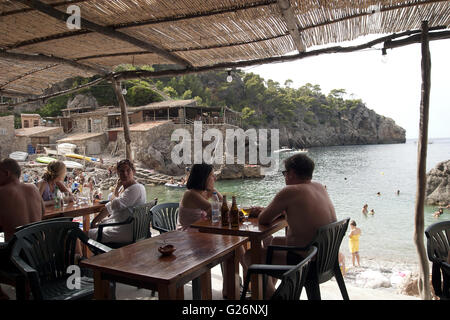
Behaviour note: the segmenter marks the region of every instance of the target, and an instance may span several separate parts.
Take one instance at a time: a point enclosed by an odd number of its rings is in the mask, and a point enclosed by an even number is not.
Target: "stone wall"
[[[175,129],[185,129],[190,133],[192,138],[194,137],[194,125],[175,124],[171,122],[167,122],[156,127],[152,128],[147,131],[131,131],[130,133],[132,154],[134,159],[138,165],[147,168],[151,168],[159,172],[171,175],[184,175],[186,167],[192,164],[183,164],[177,165],[172,162],[171,155],[172,149],[179,143],[176,141],[171,141],[171,136]],[[116,156],[125,157],[125,145],[123,132],[119,132],[117,138],[117,142],[111,142],[108,150],[114,149],[116,144],[119,151]],[[236,127],[229,125],[202,125],[202,131],[213,128],[220,130],[225,139],[226,129],[235,129]],[[194,162],[194,146],[191,142],[191,161]],[[207,146],[210,142],[204,142],[203,147]],[[216,169],[220,168],[219,164]]]
[[[44,133],[38,133],[34,135],[20,136],[15,136],[14,146],[16,150],[13,151],[22,151],[27,152],[28,150],[28,145],[33,143],[32,142],[32,138],[35,137],[49,137],[49,144],[56,144],[56,141],[64,137],[66,135],[65,134],[62,127],[56,127],[52,128],[48,128],[50,129]]]
[[[77,147],[76,152],[80,154],[82,154],[86,153],[86,155],[91,156],[95,156],[100,154],[104,151],[107,146],[107,135],[105,132],[104,134],[80,140],[81,139],[69,140],[65,139],[64,142],[67,143],[71,143],[76,145]],[[91,145],[98,145],[99,147],[98,151],[95,151],[95,148]]]
[[[91,133],[100,133],[105,132],[108,128],[108,119],[107,115],[91,115],[87,114],[85,115],[79,114],[81,115],[73,115],[72,118],[73,124],[73,128],[71,133],[88,133],[88,120],[91,119]]]
[[[10,153],[16,151],[14,147],[15,139],[14,117],[15,116],[12,115],[8,116],[0,117],[0,158],[8,157]]]

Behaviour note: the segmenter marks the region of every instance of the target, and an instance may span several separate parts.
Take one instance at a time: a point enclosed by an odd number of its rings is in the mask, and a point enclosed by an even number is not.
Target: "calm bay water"
[[[338,219],[349,217],[355,220],[362,231],[360,242],[360,253],[362,261],[367,260],[415,264],[417,260],[417,253],[413,242],[414,222],[414,208],[416,188],[417,146],[414,140],[409,140],[404,144],[322,147],[310,148],[308,155],[317,163],[313,179],[325,185],[335,206]],[[281,172],[263,179],[222,181],[217,181],[216,186],[221,193],[236,195],[238,203],[244,205],[267,205],[278,191],[284,186],[284,179]],[[434,143],[428,144],[427,172],[439,162],[450,159],[450,138],[448,139],[429,139]],[[162,186],[146,188],[149,199],[157,197],[160,202],[179,202],[185,189],[172,189]],[[425,211],[425,227],[436,222],[450,219],[450,209],[444,210],[444,215],[437,219],[432,217],[432,213],[437,210],[437,206],[426,206]],[[374,216],[365,216],[360,212],[365,203],[376,212]],[[341,248],[348,258],[350,254],[348,248],[348,236],[343,241]],[[377,191],[382,194],[377,197]],[[399,189],[400,195],[396,194]]]

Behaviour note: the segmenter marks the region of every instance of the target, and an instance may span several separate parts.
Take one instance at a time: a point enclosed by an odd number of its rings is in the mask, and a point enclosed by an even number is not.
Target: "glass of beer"
[[[244,216],[244,220],[243,224],[246,225],[252,224],[248,221],[250,211],[249,209],[245,210],[244,208],[241,208],[241,210]]]

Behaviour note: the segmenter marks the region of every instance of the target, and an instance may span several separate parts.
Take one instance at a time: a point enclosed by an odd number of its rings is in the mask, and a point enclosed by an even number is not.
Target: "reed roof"
[[[163,64],[178,64],[187,70],[236,62],[244,62],[283,56],[304,51],[314,46],[351,40],[364,35],[379,33],[396,33],[420,28],[422,20],[428,20],[429,26],[448,29],[450,22],[450,1],[436,0],[386,0],[380,1],[342,0],[159,0],[0,0],[0,90],[40,95],[53,84],[73,76],[85,77],[112,72],[120,64],[146,65]],[[71,5],[79,6],[81,15],[81,30],[72,30],[67,27],[67,8]]]

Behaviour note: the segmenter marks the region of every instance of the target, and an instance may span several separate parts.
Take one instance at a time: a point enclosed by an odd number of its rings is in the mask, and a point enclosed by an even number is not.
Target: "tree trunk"
[[[124,134],[124,137],[126,146],[126,158],[132,161],[131,146],[130,147],[131,142],[129,130],[129,121],[127,111],[126,102],[122,93],[122,90],[120,85],[118,81],[113,78],[112,81],[113,86],[121,111],[121,116]]]
[[[428,21],[422,21],[422,43],[421,47],[422,55],[422,63],[421,61],[422,73],[421,104],[420,107],[420,123],[418,145],[417,185],[415,208],[415,227],[414,240],[419,257],[420,274],[419,281],[419,292],[422,299],[427,300],[431,299],[429,279],[429,265],[424,244],[424,208],[426,185],[426,159],[427,153],[428,131],[429,109],[431,61],[429,49],[428,28]]]

